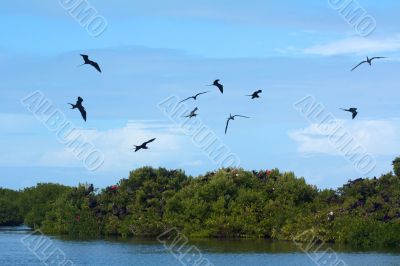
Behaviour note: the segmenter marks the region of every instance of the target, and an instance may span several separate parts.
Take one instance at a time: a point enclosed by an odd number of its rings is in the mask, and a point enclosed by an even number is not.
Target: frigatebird
[[[376,59],[383,59],[388,57],[374,57],[370,58],[367,56],[366,60],[365,60],[361,62],[357,65],[350,71],[352,71],[359,67],[361,65],[365,63],[368,63],[371,67],[372,65],[372,61]]]
[[[196,107],[195,109],[191,111],[189,115],[183,116],[189,118],[196,117],[197,115],[195,112],[199,109]]]
[[[88,55],[80,54],[83,57],[84,63],[81,65],[80,66],[86,65],[87,64],[92,66],[98,71],[101,73],[101,70],[97,62],[95,62],[91,60],[90,60]]]
[[[83,100],[81,97],[78,97],[76,104],[74,104],[68,103],[71,105],[71,109],[75,109],[77,108],[80,112],[85,122],[86,122],[86,111],[82,104]]]
[[[179,102],[180,103],[181,103],[192,98],[192,99],[197,100],[197,97],[200,95],[208,93],[210,91],[206,91],[206,92],[197,93],[196,95],[192,96],[189,97]]]
[[[351,108],[347,109],[341,108],[339,109],[349,112],[353,113],[352,114],[352,119],[353,119],[357,116],[358,112],[357,113],[357,108]]]
[[[206,86],[215,86],[219,89],[222,94],[223,94],[223,85],[219,83],[220,80],[218,79],[214,81],[213,84],[209,85]]]
[[[237,117],[248,118],[251,118],[246,116],[240,115],[231,115],[231,113],[229,118],[227,118],[227,120],[225,129],[225,133],[226,135],[229,123],[230,120],[234,120],[236,116]]]
[[[260,98],[259,94],[262,93],[262,90],[258,90],[254,92],[250,95],[245,95],[247,96],[251,96],[251,99]]]
[[[156,138],[154,138],[150,140],[145,142],[138,146],[137,145],[133,145],[135,146],[135,152],[139,151],[141,149],[150,149],[147,147],[147,143],[148,144],[154,141]]]

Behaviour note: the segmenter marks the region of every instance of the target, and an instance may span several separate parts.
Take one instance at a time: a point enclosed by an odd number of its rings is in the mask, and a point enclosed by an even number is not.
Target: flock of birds
[[[87,118],[87,113],[82,103],[84,99],[79,96],[75,104],[69,103],[71,105],[71,109],[78,109],[85,123]],[[81,66],[85,65],[89,65],[96,69],[100,73],[102,72],[100,67],[98,63],[94,61],[90,60],[88,55],[81,54],[84,62]],[[367,63],[372,67],[372,61],[378,59],[383,59],[388,57],[373,57],[371,58],[367,57],[366,60],[362,61],[350,70],[353,71],[362,65]],[[234,121],[237,117],[250,119],[250,117],[238,114],[234,115],[230,114],[226,121],[225,130],[226,135],[229,125],[230,121]],[[156,137],[145,142],[140,145],[134,145],[134,150],[136,152],[142,149],[148,149],[148,144],[156,140]],[[205,86],[213,86],[217,87],[222,95],[224,91],[224,86],[221,84],[219,78],[211,84]],[[343,108],[340,108],[341,110],[352,113],[352,120],[358,115],[357,108],[352,107],[347,109]],[[184,102],[188,100],[192,99],[196,101],[198,96],[211,92],[209,91],[205,91],[196,94],[192,96],[186,98],[179,102],[180,103]],[[248,96],[252,99],[256,99],[260,98],[260,93],[262,93],[262,90],[258,90],[250,94],[244,96]],[[196,107],[188,115],[183,116],[190,119],[199,115],[196,113],[199,109]]]
[[[235,117],[249,118],[251,118],[246,116],[240,115],[234,115],[230,114],[229,118],[227,118],[225,130],[226,135],[229,124],[229,120],[230,121],[235,119]],[[217,79],[210,85],[206,85],[209,86],[216,86],[223,95],[224,86],[221,84],[219,79]],[[192,96],[188,97],[178,103],[181,103],[191,99],[196,100],[198,96],[211,92],[209,91],[204,91]],[[196,106],[189,114],[183,117],[190,118],[195,117],[199,114],[195,113],[199,110]],[[260,98],[259,94],[262,93],[262,90],[258,90],[253,93],[254,94],[248,95],[245,96],[251,96],[251,99]]]

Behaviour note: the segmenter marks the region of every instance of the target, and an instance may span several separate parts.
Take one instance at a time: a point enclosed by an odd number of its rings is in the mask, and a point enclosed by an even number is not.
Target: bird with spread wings
[[[178,103],[181,103],[190,99],[198,100],[197,99],[197,97],[200,95],[208,93],[210,91],[204,91],[206,92],[197,93],[196,95],[188,97]]]
[[[357,113],[357,108],[350,108],[348,109],[340,108],[341,110],[346,111],[352,113],[352,119],[353,119],[357,116],[358,112]]]
[[[141,149],[150,149],[147,147],[147,143],[148,144],[154,141],[155,139],[156,141],[156,138],[152,138],[154,139],[151,139],[145,142],[138,146],[136,145],[134,145],[135,152],[139,151]]]
[[[90,65],[94,67],[97,71],[101,73],[102,72],[97,62],[95,62],[91,60],[90,60],[88,55],[81,54],[82,57],[84,61],[85,62],[81,65],[79,66],[86,65]]]
[[[251,118],[246,116],[240,115],[234,115],[230,114],[229,118],[227,118],[227,120],[225,130],[225,135],[227,132],[227,128],[228,130],[229,123],[232,119],[232,122],[235,118],[236,117],[249,118]]]
[[[367,57],[366,60],[365,60],[361,62],[352,69],[351,71],[353,71],[360,66],[365,63],[367,63],[371,66],[372,65],[372,61],[378,59],[383,59],[388,57],[373,57],[371,58]]]
[[[219,79],[217,79],[212,83],[214,84],[208,85],[206,86],[215,86],[219,89],[222,94],[223,94],[223,90],[224,88],[222,84],[221,84]]]
[[[76,104],[68,103],[71,105],[71,109],[78,109],[80,112],[82,116],[82,117],[86,123],[86,116],[87,114],[85,109],[82,104],[83,100],[81,97],[78,97]]]

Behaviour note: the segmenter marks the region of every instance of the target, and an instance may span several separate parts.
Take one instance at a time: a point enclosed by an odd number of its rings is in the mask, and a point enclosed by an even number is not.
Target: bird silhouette
[[[358,112],[357,113],[357,108],[348,108],[350,109],[339,108],[344,111],[351,112],[352,114],[352,119],[353,119],[357,116]]]
[[[85,62],[81,65],[80,66],[86,65],[87,64],[92,66],[98,71],[101,73],[101,70],[97,62],[95,62],[91,60],[90,60],[88,55],[80,54],[82,57],[84,61]]]
[[[183,116],[189,118],[196,117],[197,115],[195,112],[199,109],[196,107],[195,109],[191,111],[189,115]]]
[[[251,99],[260,98],[259,94],[262,93],[262,90],[258,90],[254,92],[250,95],[245,95],[247,96],[251,96]]]
[[[366,60],[365,60],[361,62],[352,69],[351,71],[353,71],[361,65],[365,63],[368,63],[371,67],[372,65],[372,61],[376,59],[381,59],[386,58],[388,57],[374,57],[370,58],[367,56]]]
[[[196,95],[192,96],[189,97],[179,102],[180,103],[181,103],[187,100],[192,99],[197,100],[197,97],[200,95],[208,93],[210,91],[206,91],[206,92],[197,93]]]
[[[209,85],[206,86],[215,86],[219,89],[222,94],[223,94],[223,85],[219,83],[220,80],[218,79],[214,81],[213,84]]]
[[[138,151],[141,149],[150,149],[147,147],[147,143],[148,144],[154,141],[156,138],[152,138],[154,139],[151,139],[145,142],[138,146],[137,145],[133,145],[136,147],[134,148],[136,153]]]
[[[86,111],[82,104],[83,100],[81,97],[78,97],[76,104],[68,103],[71,105],[71,109],[75,109],[77,108],[80,112],[85,122],[86,122]]]
[[[225,129],[225,133],[226,135],[229,124],[230,120],[234,120],[236,116],[237,117],[248,118],[251,118],[246,116],[240,115],[231,115],[231,113],[229,118],[227,118],[227,120]]]

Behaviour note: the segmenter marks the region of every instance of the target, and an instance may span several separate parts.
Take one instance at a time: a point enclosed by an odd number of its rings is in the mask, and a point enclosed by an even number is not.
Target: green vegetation
[[[194,238],[264,238],[280,240],[301,239],[303,232],[312,229],[321,240],[358,246],[391,246],[400,247],[400,158],[393,161],[395,174],[389,173],[377,178],[350,181],[337,190],[320,190],[313,186],[307,184],[303,178],[296,178],[293,173],[281,173],[276,169],[269,171],[247,171],[240,169],[223,169],[194,178],[185,175],[183,171],[175,170],[157,169],[146,167],[132,171],[127,179],[122,179],[118,184],[99,191],[88,185],[69,187],[53,184],[41,184],[18,192],[0,188],[0,225],[15,225],[24,223],[50,234],[60,234],[78,237],[101,237],[109,235],[129,236],[156,236],[168,229],[175,227],[188,236]]]

